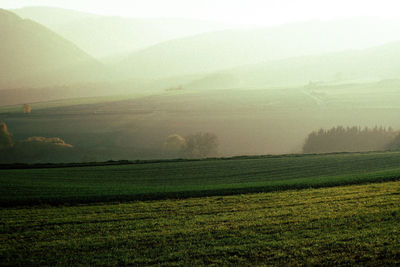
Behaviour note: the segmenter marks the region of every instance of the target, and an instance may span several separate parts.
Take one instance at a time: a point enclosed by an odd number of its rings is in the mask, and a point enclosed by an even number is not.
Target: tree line
[[[95,148],[74,147],[73,145],[67,143],[59,137],[47,137],[35,136],[27,138],[23,140],[15,140],[4,122],[0,122],[0,163],[20,163],[57,162],[96,161],[96,159],[93,160],[89,158],[96,153]],[[165,140],[163,147],[157,147],[154,158],[197,158],[216,157],[218,154],[218,139],[215,134],[206,132],[199,132],[188,135],[184,138],[177,134],[170,135]],[[105,151],[103,158],[107,157],[112,160],[112,151]]]
[[[398,131],[394,131],[391,127],[387,128],[383,127],[378,127],[370,128],[366,127],[362,128],[358,126],[348,127],[339,126],[328,129],[320,129],[309,134],[303,146],[303,153],[318,153],[341,152],[359,152],[370,151],[393,150],[400,149],[400,135]]]

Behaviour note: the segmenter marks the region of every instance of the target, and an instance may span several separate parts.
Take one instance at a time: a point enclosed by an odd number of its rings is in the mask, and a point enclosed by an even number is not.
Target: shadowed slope
[[[83,68],[99,68],[99,63],[85,53],[75,45],[59,36],[55,33],[43,26],[35,22],[28,20],[23,20],[11,12],[0,9],[0,34],[2,38],[0,45],[0,89],[13,87],[32,86],[69,82],[75,80],[86,79]]]

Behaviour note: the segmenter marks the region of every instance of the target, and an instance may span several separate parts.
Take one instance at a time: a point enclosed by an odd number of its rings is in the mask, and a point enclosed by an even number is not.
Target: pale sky
[[[391,19],[400,19],[400,0],[0,0],[0,7],[7,9],[28,6],[49,6],[67,8],[99,14],[128,17],[166,17],[202,19],[228,23],[243,24],[252,24],[269,25],[317,19],[322,20],[328,20],[338,18],[343,18],[369,16]]]

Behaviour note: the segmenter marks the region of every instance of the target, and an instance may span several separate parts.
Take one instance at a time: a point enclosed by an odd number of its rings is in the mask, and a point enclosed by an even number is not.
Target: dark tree
[[[12,134],[8,132],[7,126],[5,123],[1,122],[0,123],[0,150],[5,150],[10,149],[13,147],[14,143]]]
[[[186,137],[186,142],[185,153],[186,157],[193,158],[204,158],[213,156],[217,156],[218,139],[216,135],[212,133],[204,133],[198,132],[200,133],[193,134]]]

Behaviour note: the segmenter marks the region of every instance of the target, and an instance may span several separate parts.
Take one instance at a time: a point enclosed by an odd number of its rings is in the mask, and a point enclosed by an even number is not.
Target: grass
[[[44,206],[24,208],[5,208],[0,211],[1,240],[0,257],[4,266],[29,265],[132,265],[138,266],[153,265],[193,266],[200,265],[246,266],[261,265],[291,266],[302,265],[323,265],[327,266],[346,265],[394,266],[400,264],[400,181],[373,184],[240,195],[207,197],[178,200],[138,201],[131,203],[105,203],[71,206]]]
[[[321,155],[298,155],[255,157],[247,157],[228,159],[213,159],[197,161],[171,161],[149,162],[145,164],[134,164],[76,167],[54,168],[17,169],[0,170],[0,206],[10,206],[44,204],[72,204],[114,201],[148,200],[235,194],[322,187],[383,181],[398,180],[400,176],[400,151],[375,153],[352,153]]]

